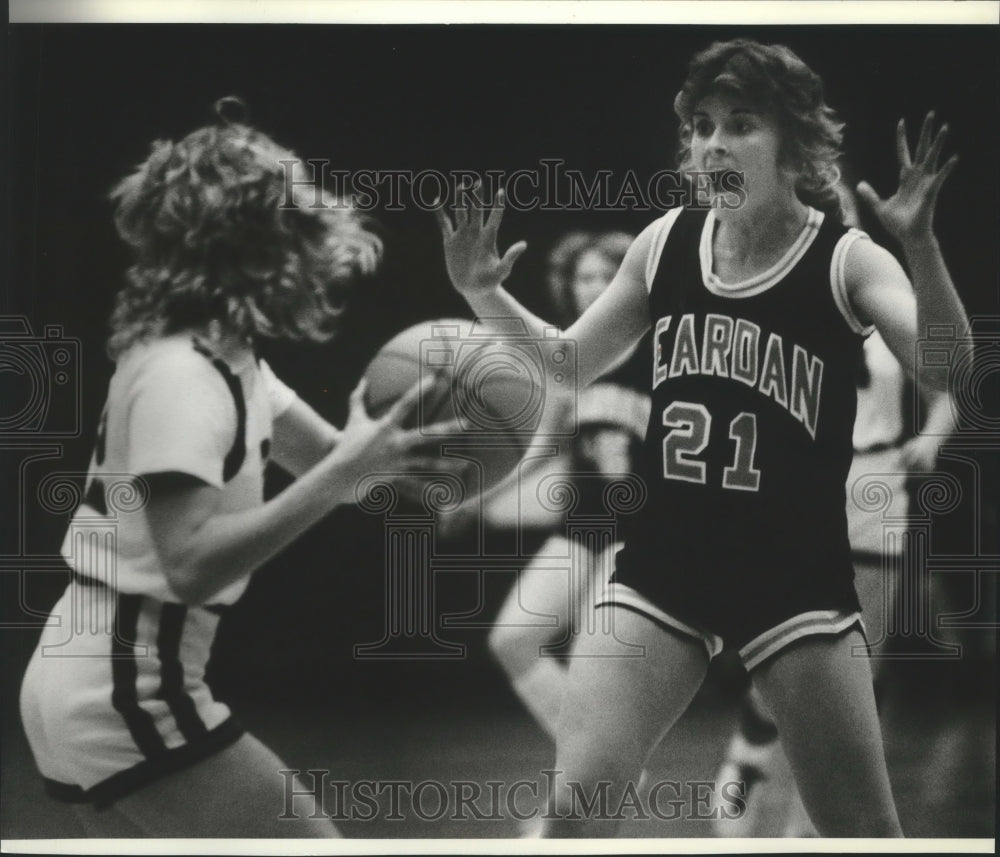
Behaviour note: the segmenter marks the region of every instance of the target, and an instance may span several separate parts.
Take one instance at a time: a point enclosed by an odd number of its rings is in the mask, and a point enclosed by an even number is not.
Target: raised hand
[[[466,193],[466,206],[456,206],[454,226],[443,204],[435,206],[435,215],[441,229],[448,273],[455,288],[464,295],[497,287],[508,277],[514,264],[527,248],[526,242],[520,241],[511,246],[501,257],[497,249],[497,235],[504,207],[504,196],[501,190],[484,223],[483,214],[486,207],[475,193]]]
[[[932,228],[934,210],[940,188],[957,163],[959,156],[953,155],[939,170],[938,162],[948,131],[946,124],[933,134],[934,114],[932,110],[925,117],[916,150],[912,158],[907,139],[905,120],[899,119],[896,139],[897,153],[900,169],[898,190],[889,198],[883,201],[867,182],[861,182],[857,188],[858,194],[870,207],[885,229],[901,243],[908,239],[929,233]]]

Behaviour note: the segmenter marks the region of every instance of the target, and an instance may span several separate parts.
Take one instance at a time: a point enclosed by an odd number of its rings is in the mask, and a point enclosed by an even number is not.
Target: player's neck
[[[810,208],[794,197],[784,204],[755,207],[749,206],[726,212],[716,212],[718,224],[713,241],[714,255],[736,265],[752,265],[756,261],[782,255],[797,240],[808,220]]]
[[[203,344],[222,359],[228,363],[234,364],[239,362],[252,352],[252,342],[238,332],[222,325],[219,321],[215,320],[191,328],[191,333]]]

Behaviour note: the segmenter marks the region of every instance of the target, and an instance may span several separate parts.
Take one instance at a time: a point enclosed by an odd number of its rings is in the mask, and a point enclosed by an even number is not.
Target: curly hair
[[[681,170],[691,169],[691,139],[693,131],[693,113],[698,102],[711,93],[721,91],[738,96],[760,106],[776,118],[782,133],[782,156],[784,164],[797,170],[796,193],[802,201],[828,213],[837,214],[840,202],[835,187],[839,177],[837,161],[841,154],[844,124],[825,102],[822,79],[790,49],[781,45],[765,45],[749,39],[714,43],[691,59],[687,77],[674,102],[674,110],[680,120],[678,165]]]
[[[132,250],[134,259],[112,315],[108,350],[113,359],[135,342],[215,320],[248,341],[258,337],[322,340],[332,337],[356,272],[377,262],[383,246],[358,215],[343,203],[325,196],[325,207],[306,207],[304,195],[286,199],[286,166],[298,163],[295,155],[232,114],[242,103],[230,97],[216,103],[217,124],[198,129],[178,142],[154,141],[149,157],[111,191],[117,231]]]
[[[585,252],[596,251],[617,268],[621,263],[634,238],[631,234],[619,231],[600,233],[575,231],[566,234],[551,250],[548,257],[548,273],[547,284],[550,300],[562,324],[570,324],[578,318],[582,310],[576,304],[572,286],[579,260]]]

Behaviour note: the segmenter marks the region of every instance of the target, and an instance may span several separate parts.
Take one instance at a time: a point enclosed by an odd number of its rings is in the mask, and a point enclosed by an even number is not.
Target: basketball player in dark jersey
[[[689,704],[724,641],[738,649],[777,725],[808,812],[822,836],[899,836],[901,831],[889,783],[851,565],[844,496],[855,410],[854,374],[866,332],[877,328],[899,361],[912,368],[917,339],[933,324],[966,330],[967,319],[931,228],[937,195],[957,159],[938,165],[946,134],[928,114],[912,157],[903,122],[898,125],[899,188],[884,201],[864,182],[858,191],[905,253],[913,285],[891,253],[840,226],[822,210],[832,203],[843,126],[825,103],[820,78],[788,49],[741,40],[715,44],[695,57],[674,106],[681,123],[681,169],[711,173],[712,209],[671,211],[639,234],[611,285],[565,334],[577,343],[580,384],[592,382],[652,327],[651,384],[653,407],[644,450],[648,500],[627,535],[603,609],[614,621],[581,638],[574,652],[557,730],[557,770],[561,772],[546,836],[615,835],[617,822],[582,811],[578,796],[601,792],[612,809],[634,794],[634,781],[651,751]],[[545,326],[500,286],[527,245],[522,241],[497,254],[502,202],[486,218],[475,204],[438,212],[450,278],[480,317],[518,316],[541,338]],[[739,172],[745,197],[733,202],[725,171]],[[629,655],[622,642],[642,647],[640,656]],[[942,387],[942,376],[921,380]]]
[[[877,656],[885,644],[885,620],[902,596],[897,578],[886,576],[886,558],[901,556],[902,546],[899,539],[886,540],[884,520],[906,516],[909,502],[908,475],[933,470],[940,445],[954,429],[953,405],[946,391],[922,390],[927,417],[916,436],[906,439],[906,379],[903,369],[877,331],[865,339],[857,380],[857,405],[853,433],[853,460],[846,482],[848,535],[855,575],[855,585],[862,608],[877,693],[883,660]],[[725,837],[781,835],[795,837],[816,836],[794,787],[781,772],[789,769],[780,747],[779,736],[756,691],[751,688],[744,697],[738,722],[715,780],[720,807],[725,800],[726,783],[741,782],[747,810],[737,817],[719,811],[713,819],[715,834]],[[837,185],[843,224],[861,229],[859,202],[843,178]],[[888,506],[876,508],[859,500],[876,477],[880,490],[886,492]],[[775,812],[775,791],[787,794],[786,812]]]

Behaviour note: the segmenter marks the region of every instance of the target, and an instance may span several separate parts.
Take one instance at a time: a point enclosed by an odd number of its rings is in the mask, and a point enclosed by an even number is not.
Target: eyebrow
[[[745,108],[742,107],[733,109],[730,113],[730,115],[741,114],[753,115],[755,116],[760,115],[760,111],[752,108]],[[701,110],[696,110],[691,114],[694,116],[709,116],[708,112]]]

